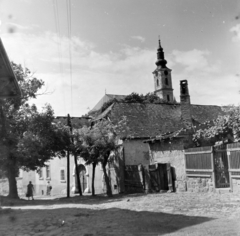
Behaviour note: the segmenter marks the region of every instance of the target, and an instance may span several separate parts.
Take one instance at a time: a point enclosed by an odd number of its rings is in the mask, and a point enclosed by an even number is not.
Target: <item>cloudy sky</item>
[[[240,0],[96,0],[0,0],[0,36],[11,60],[28,68],[39,78],[45,81],[48,94],[40,96],[34,102],[40,107],[49,102],[53,107],[56,115],[65,115],[69,113],[73,116],[80,116],[85,114],[103,97],[105,93],[126,95],[135,92],[145,94],[154,90],[152,73],[155,69],[156,53],[158,42],[158,35],[160,35],[168,66],[172,71],[172,75],[175,97],[179,102],[179,83],[183,78],[188,80],[192,104],[214,104],[218,105],[239,104],[240,100]]]

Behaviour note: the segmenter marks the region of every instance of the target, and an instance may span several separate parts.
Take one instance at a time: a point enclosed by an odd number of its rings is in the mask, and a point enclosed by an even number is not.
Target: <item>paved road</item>
[[[153,236],[164,235],[219,235],[240,236],[240,196],[230,193],[219,194],[217,193],[166,193],[162,194],[116,196],[111,199],[100,197],[93,198],[88,196],[82,197],[76,197],[69,199],[40,200],[30,201],[23,200],[10,202],[5,200],[4,206],[8,204],[0,212],[0,236],[8,236],[15,235],[22,236],[37,235],[42,236],[49,235],[79,235],[90,236],[135,235],[149,235]]]

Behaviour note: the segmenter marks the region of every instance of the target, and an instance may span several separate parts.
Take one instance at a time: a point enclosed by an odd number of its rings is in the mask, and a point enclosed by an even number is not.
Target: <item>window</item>
[[[157,78],[157,82],[156,80],[157,83],[157,86],[159,86],[159,80]]]
[[[66,178],[65,180],[65,170],[66,169],[62,168],[60,170],[60,180],[61,182],[65,182]]]
[[[170,97],[171,96],[167,95],[167,101],[170,101]]]
[[[39,179],[43,179],[43,171],[41,167],[38,173],[39,175]]]
[[[50,167],[48,164],[46,167],[46,178],[49,179],[51,178]]]
[[[165,80],[165,84],[168,85],[168,78],[166,76]]]

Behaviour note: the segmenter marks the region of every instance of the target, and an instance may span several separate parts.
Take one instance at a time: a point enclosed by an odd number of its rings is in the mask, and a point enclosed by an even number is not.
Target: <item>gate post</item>
[[[214,161],[214,149],[212,145],[211,150],[211,159],[212,171],[212,175],[213,187],[216,188],[215,174]]]
[[[228,149],[227,147],[227,153],[228,165],[229,176],[229,180],[231,192],[233,192],[232,177],[231,171],[229,171],[230,168],[231,170],[230,163],[230,157],[231,153]]]

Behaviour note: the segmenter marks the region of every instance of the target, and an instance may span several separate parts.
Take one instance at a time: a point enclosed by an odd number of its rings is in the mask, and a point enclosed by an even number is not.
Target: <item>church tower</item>
[[[172,84],[171,73],[171,69],[167,68],[166,66],[167,62],[164,57],[164,54],[163,49],[161,45],[160,38],[159,41],[159,47],[157,51],[157,59],[156,63],[155,63],[157,67],[153,73],[154,77],[154,85],[155,91],[153,92],[161,98],[169,102],[173,102],[174,101]]]

